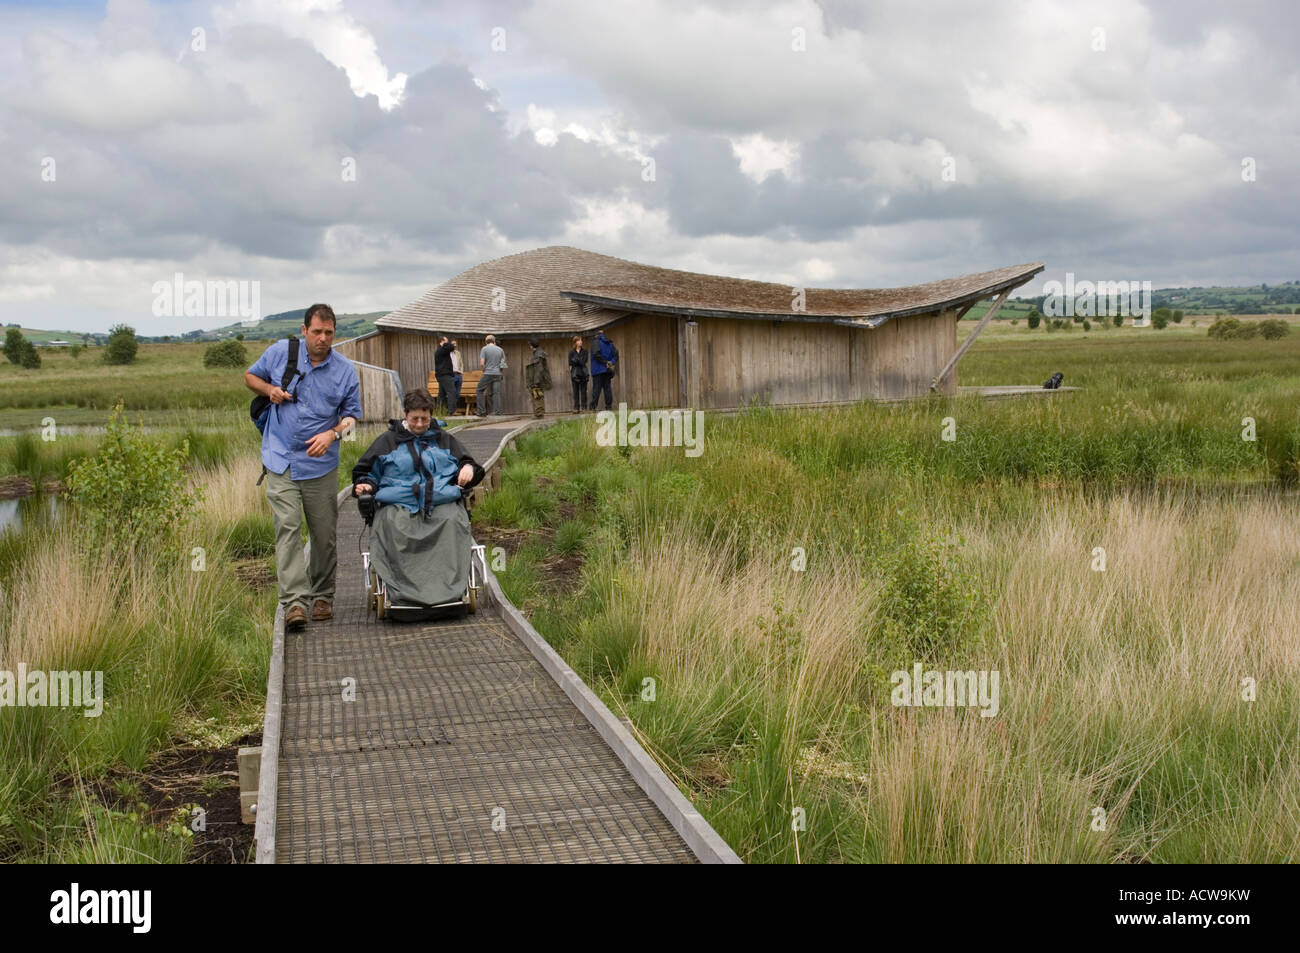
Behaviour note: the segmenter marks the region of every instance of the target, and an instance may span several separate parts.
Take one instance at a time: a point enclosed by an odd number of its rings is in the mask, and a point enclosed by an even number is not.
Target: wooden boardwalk
[[[736,858],[679,794],[621,726],[550,650],[507,602],[482,606],[477,614],[445,621],[410,623],[377,620],[366,608],[359,542],[369,537],[352,502],[342,502],[338,530],[339,561],[334,619],[278,638],[282,646],[282,692],[273,729],[270,692],[265,747],[279,741],[269,796],[265,775],[260,800],[270,802],[275,819],[258,817],[259,860],[281,862],[735,862]],[[457,435],[476,458],[487,461],[519,420],[464,431]]]

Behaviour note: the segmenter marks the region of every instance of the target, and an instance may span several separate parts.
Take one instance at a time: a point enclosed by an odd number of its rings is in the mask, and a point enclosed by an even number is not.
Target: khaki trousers
[[[276,568],[280,603],[288,610],[293,604],[300,604],[309,614],[313,600],[321,599],[332,603],[337,565],[336,540],[337,512],[337,467],[325,475],[307,480],[291,480],[287,468],[284,474],[267,473],[266,494],[272,511],[275,529]],[[300,530],[305,513],[310,545],[309,561],[305,554]]]

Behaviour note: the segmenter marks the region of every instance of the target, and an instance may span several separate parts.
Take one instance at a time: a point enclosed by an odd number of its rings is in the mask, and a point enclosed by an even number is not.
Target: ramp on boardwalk
[[[274,726],[270,691],[262,771],[278,730],[278,763],[271,763],[270,796],[265,775],[259,799],[273,811],[274,825],[259,816],[258,860],[293,862],[736,862],[726,846],[671,785],[601,703],[593,719],[590,693],[547,647],[528,644],[536,635],[512,606],[494,603],[463,619],[414,623],[380,622],[365,607],[360,548],[364,527],[352,502],[342,502],[338,527],[339,561],[333,620],[282,636],[282,694]],[[470,453],[486,462],[518,422],[466,430],[458,435]],[[712,844],[718,850],[693,851],[679,830],[695,844]],[[622,751],[619,732],[637,749]],[[646,785],[646,764],[657,783]]]

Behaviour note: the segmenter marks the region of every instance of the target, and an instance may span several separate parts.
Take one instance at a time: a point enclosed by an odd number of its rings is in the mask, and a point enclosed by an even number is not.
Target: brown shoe
[[[298,631],[304,628],[307,623],[307,616],[305,610],[301,605],[295,604],[286,611],[284,622],[286,631]]]
[[[316,599],[313,605],[311,616],[313,621],[324,621],[332,619],[332,607],[330,603],[322,599]]]

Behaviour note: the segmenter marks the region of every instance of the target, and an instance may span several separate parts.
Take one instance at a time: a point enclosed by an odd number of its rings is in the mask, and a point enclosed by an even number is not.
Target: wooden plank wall
[[[607,334],[619,349],[622,362],[613,387],[615,402],[625,401],[633,408],[675,407],[688,403],[704,408],[734,408],[763,394],[775,405],[924,396],[933,377],[956,350],[956,311],[894,319],[875,329],[851,328],[828,324],[700,318],[691,344],[684,320],[671,315],[640,314],[607,327]],[[390,331],[337,346],[346,357],[397,370],[404,388],[423,386],[432,368],[437,339],[434,335]],[[531,351],[524,339],[499,341],[506,353],[508,366],[503,382],[502,411],[508,414],[531,413],[531,401],[524,383],[524,369]],[[567,362],[572,336],[541,337],[550,362],[554,386],[545,396],[547,413],[568,412],[572,405]],[[456,338],[466,370],[477,368],[483,336],[460,335]],[[699,402],[691,402],[681,389],[694,376],[698,378]],[[942,391],[956,394],[957,370],[952,372]],[[698,375],[681,363],[698,354]],[[592,337],[584,334],[584,345],[591,348]]]
[[[401,399],[391,373],[386,369],[355,362],[361,390],[362,422],[383,421],[403,417]]]
[[[759,396],[775,404],[849,401],[870,397],[889,398],[921,396],[929,392],[930,381],[956,349],[954,312],[893,319],[877,329],[851,328],[828,324],[701,318],[698,327],[700,362],[700,407],[723,409],[741,406]],[[955,373],[944,388],[946,393],[956,393]]]

